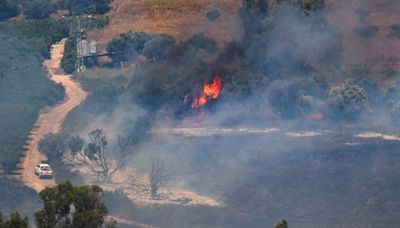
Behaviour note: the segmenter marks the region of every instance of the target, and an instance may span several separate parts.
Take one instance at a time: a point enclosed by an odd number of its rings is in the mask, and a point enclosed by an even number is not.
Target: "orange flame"
[[[202,106],[205,106],[209,100],[213,100],[217,99],[220,95],[221,90],[222,86],[222,79],[220,76],[216,76],[215,78],[214,76],[213,82],[208,84],[208,83],[205,84],[203,90],[200,94],[200,96],[195,98],[192,104],[192,108],[195,109]]]

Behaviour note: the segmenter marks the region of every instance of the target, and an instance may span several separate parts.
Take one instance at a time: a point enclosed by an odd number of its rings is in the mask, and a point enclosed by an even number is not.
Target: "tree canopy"
[[[28,228],[29,226],[29,222],[27,217],[23,217],[17,212],[13,212],[15,213],[12,213],[9,220],[3,220],[3,217],[1,213],[0,214],[0,227],[3,228]]]
[[[329,92],[328,96],[328,100],[327,102],[334,113],[340,117],[353,117],[358,114],[367,109],[368,105],[368,101],[366,92],[363,88],[357,85],[350,84],[349,82],[345,82],[345,83],[332,87]]]
[[[102,201],[102,198],[104,194],[103,190],[97,186],[83,186],[75,187],[69,182],[54,187],[47,188],[39,193],[39,195],[44,204],[44,208],[35,213],[36,227],[41,228],[66,227],[83,228],[89,227],[92,228],[101,227],[104,223],[104,217],[106,216],[108,209]]]

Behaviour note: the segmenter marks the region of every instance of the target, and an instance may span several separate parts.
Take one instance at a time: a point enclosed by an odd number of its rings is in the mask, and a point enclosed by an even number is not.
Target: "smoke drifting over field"
[[[135,153],[128,165],[148,173],[154,160],[160,159],[165,162],[168,179],[168,187],[188,188],[224,201],[225,206],[234,214],[241,212],[253,221],[249,225],[255,227],[273,223],[283,218],[288,219],[294,227],[326,227],[378,225],[388,226],[399,222],[395,214],[400,209],[400,205],[388,203],[399,195],[393,178],[400,172],[394,161],[400,160],[395,151],[399,146],[395,131],[391,139],[358,137],[360,131],[367,129],[376,129],[378,124],[382,124],[378,130],[391,130],[390,125],[399,108],[397,87],[386,83],[387,77],[371,80],[372,74],[345,69],[346,60],[343,56],[343,48],[348,46],[340,28],[333,25],[326,15],[343,12],[329,5],[310,13],[297,5],[283,4],[271,7],[265,13],[254,7],[243,7],[240,11],[244,26],[243,40],[229,45],[223,50],[213,52],[193,41],[176,44],[167,51],[168,58],[151,61],[137,60],[134,75],[123,89],[123,96],[129,98],[118,103],[113,114],[100,117],[89,126],[101,125],[105,122],[114,125],[109,132],[115,136],[123,132],[135,133],[135,128],[125,129],[131,125],[121,120],[125,118],[135,121],[137,116],[146,116],[151,125],[151,135],[134,147]],[[345,3],[342,7],[349,7],[354,14],[360,8],[373,8],[376,1]],[[241,222],[221,220],[211,226],[241,227]],[[207,93],[206,88],[215,84],[222,88],[220,92]],[[389,115],[387,105],[394,101]],[[204,226],[204,220],[199,219],[199,226]],[[174,227],[185,227],[175,223]],[[365,56],[358,51],[357,56]]]

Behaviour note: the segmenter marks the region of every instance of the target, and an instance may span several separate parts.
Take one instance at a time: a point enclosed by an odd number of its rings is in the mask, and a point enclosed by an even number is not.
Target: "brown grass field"
[[[142,31],[150,33],[166,33],[174,36],[179,40],[183,40],[194,34],[201,32],[217,40],[219,45],[223,46],[227,43],[234,40],[239,40],[241,36],[241,22],[238,13],[238,9],[241,5],[242,0],[198,0],[194,1],[188,0],[115,0],[112,4],[112,10],[107,14],[110,19],[110,24],[105,28],[91,33],[91,38],[96,40],[103,44],[108,42],[116,35],[130,31]],[[218,9],[221,14],[220,18],[214,21],[209,21],[205,13],[212,9]]]

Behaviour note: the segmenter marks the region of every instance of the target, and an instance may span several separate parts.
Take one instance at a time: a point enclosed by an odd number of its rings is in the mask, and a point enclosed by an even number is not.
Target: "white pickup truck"
[[[39,165],[35,167],[35,174],[39,176],[39,178],[52,178],[53,176],[53,172],[50,166],[51,165],[45,164],[39,164]]]

